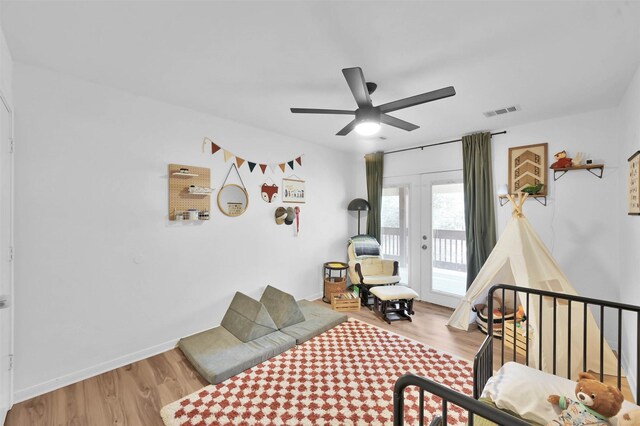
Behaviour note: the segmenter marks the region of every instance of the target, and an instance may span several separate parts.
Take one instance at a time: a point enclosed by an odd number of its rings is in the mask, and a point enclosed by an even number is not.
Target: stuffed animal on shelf
[[[540,183],[536,185],[529,184],[523,188],[520,189],[521,192],[527,193],[531,195],[539,194],[542,190],[544,186],[544,184]]]
[[[546,426],[555,426],[560,425],[564,426],[591,425],[610,425],[609,418],[614,416],[620,411],[624,398],[620,390],[612,386],[603,383],[599,381],[592,375],[583,371],[579,376],[575,390],[576,401],[570,399],[559,395],[550,395],[547,400],[553,405],[557,405],[563,410],[558,419],[549,422]]]
[[[553,155],[556,160],[550,167],[550,168],[554,169],[567,168],[572,166],[572,159],[567,157],[567,153],[563,150]]]
[[[618,417],[618,426],[640,426],[640,409],[637,409],[623,414],[622,416]]]

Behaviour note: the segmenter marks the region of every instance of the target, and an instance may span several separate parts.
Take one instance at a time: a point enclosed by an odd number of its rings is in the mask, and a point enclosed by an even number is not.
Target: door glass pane
[[[451,183],[433,184],[432,189],[432,290],[459,296],[463,296],[466,292],[466,240],[465,231],[463,183]]]
[[[381,222],[382,229],[381,234],[381,248],[384,259],[398,260],[399,265],[399,273],[401,277],[401,283],[408,284],[409,259],[408,247],[408,203],[409,185],[404,186],[383,187],[382,201]]]

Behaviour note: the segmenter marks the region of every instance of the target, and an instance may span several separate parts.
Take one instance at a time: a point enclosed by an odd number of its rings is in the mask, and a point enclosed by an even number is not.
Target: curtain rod
[[[423,149],[427,147],[429,147],[447,144],[458,142],[462,142],[462,139],[458,139],[454,140],[442,142],[426,145],[408,148],[390,151],[384,152],[385,155],[390,154],[413,150],[419,149]],[[507,132],[506,130],[504,131],[493,133],[491,133],[491,136],[499,135],[508,133]]]

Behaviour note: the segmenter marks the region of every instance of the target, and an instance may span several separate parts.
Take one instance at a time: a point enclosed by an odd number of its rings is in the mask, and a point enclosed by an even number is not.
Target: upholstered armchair
[[[401,280],[398,274],[398,261],[386,260],[381,257],[380,250],[380,245],[376,239],[368,235],[359,235],[351,238],[348,245],[349,274],[352,284],[358,286],[360,290],[361,300],[363,305],[368,306],[371,304],[369,300],[370,294],[369,289],[374,286],[396,284]]]

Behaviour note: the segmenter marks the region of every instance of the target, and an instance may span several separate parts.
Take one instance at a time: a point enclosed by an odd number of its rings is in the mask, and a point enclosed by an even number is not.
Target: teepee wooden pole
[[[522,217],[523,215],[522,209],[525,202],[529,195],[528,193],[518,192],[517,194],[517,198],[512,194],[507,194],[507,197],[513,206],[513,215],[515,216]]]

